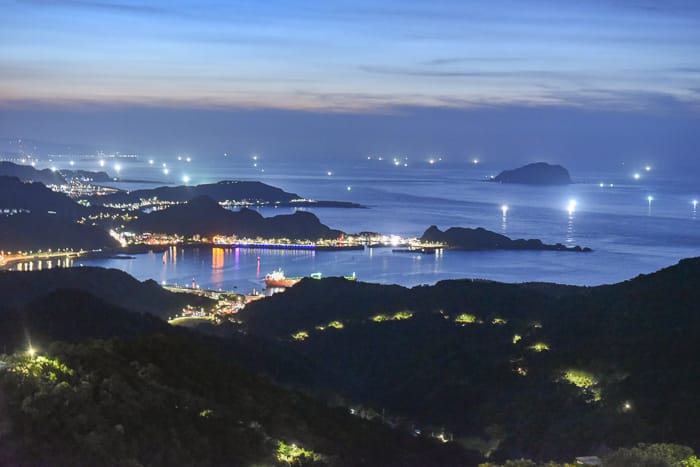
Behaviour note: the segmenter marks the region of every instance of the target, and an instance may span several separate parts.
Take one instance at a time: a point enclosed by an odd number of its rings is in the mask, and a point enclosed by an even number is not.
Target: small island
[[[513,240],[506,236],[481,228],[472,229],[470,228],[452,227],[442,232],[437,226],[432,225],[425,231],[420,239],[423,244],[445,244],[447,249],[462,250],[525,250],[550,251],[591,252],[591,248],[578,246],[568,247],[559,243],[552,245],[543,243],[540,239],[519,239]]]
[[[560,165],[552,165],[545,162],[536,162],[516,169],[503,171],[491,180],[495,182],[515,184],[540,185],[567,185],[573,183],[567,169]]]

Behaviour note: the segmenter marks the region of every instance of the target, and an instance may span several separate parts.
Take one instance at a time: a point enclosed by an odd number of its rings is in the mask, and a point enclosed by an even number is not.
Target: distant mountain
[[[45,214],[51,211],[60,217],[74,219],[81,217],[87,210],[64,194],[52,191],[40,182],[23,182],[18,178],[14,177],[0,176],[0,211],[7,209],[21,209],[30,211],[35,214]]]
[[[568,170],[559,165],[551,165],[545,162],[537,162],[516,169],[503,171],[492,180],[496,182],[517,184],[540,185],[566,185],[572,183]]]
[[[413,289],[352,282],[340,279],[304,280],[286,292],[249,305],[237,316],[244,323],[241,331],[283,344],[334,377],[326,379],[325,388],[401,420],[409,420],[421,427],[442,427],[451,433],[457,443],[491,453],[490,462],[519,457],[565,460],[614,447],[654,441],[674,442],[700,449],[700,406],[696,403],[700,388],[700,341],[695,337],[700,331],[700,258],[694,258],[658,272],[611,286],[577,287],[548,284],[504,284],[488,281],[445,281]],[[287,379],[304,385],[304,378],[289,372]]]
[[[178,294],[167,291],[151,280],[141,282],[121,270],[90,267],[76,267],[71,268],[24,272],[0,271],[0,297],[2,297],[4,309],[24,306],[41,297],[60,289],[72,289],[87,292],[112,305],[142,313],[149,313],[164,319],[179,313],[187,304],[198,305],[210,303],[208,299],[186,294]]]
[[[142,215],[137,219],[128,224],[128,228],[138,232],[166,233],[190,236],[197,234],[209,236],[216,235],[236,235],[242,237],[280,237],[294,239],[306,239],[335,238],[343,232],[331,229],[321,223],[313,213],[298,211],[290,215],[282,215],[266,218],[255,211],[245,208],[235,212],[225,209],[210,197],[202,196],[190,200],[187,204],[176,205],[164,210]]]
[[[25,182],[39,182],[45,185],[59,185],[67,183],[65,179],[59,172],[48,169],[38,170],[29,165],[21,165],[6,161],[0,161],[0,176],[16,177]]]
[[[144,199],[156,198],[161,201],[180,202],[186,202],[198,197],[207,196],[217,201],[242,201],[275,203],[279,202],[285,203],[302,197],[294,193],[286,192],[278,188],[257,181],[222,181],[217,183],[192,186],[180,186],[170,187],[166,186],[150,189],[137,190],[129,192],[120,192],[92,199],[93,203],[110,204],[132,203]]]
[[[472,229],[470,228],[452,227],[443,232],[434,225],[425,230],[420,241],[429,242],[438,242],[447,244],[450,249],[471,250],[527,250],[591,252],[591,248],[567,247],[561,244],[549,245],[538,239],[521,239],[513,240],[506,236],[481,228]]]
[[[9,251],[41,250],[70,248],[78,250],[92,250],[119,247],[119,243],[104,230],[100,228],[85,224],[78,224],[57,215],[45,214],[23,213],[9,216],[0,216],[0,250]]]
[[[160,187],[152,189],[146,189],[129,192],[119,192],[103,196],[88,198],[92,204],[113,204],[136,203],[143,199],[149,199],[156,198],[161,201],[177,202],[179,203],[186,202],[198,197],[207,196],[219,202],[231,201],[238,202],[246,202],[254,204],[266,204],[286,206],[290,205],[301,206],[353,208],[364,207],[352,202],[313,200],[296,201],[304,198],[296,193],[287,192],[279,188],[255,181],[221,181],[216,183],[191,186]]]

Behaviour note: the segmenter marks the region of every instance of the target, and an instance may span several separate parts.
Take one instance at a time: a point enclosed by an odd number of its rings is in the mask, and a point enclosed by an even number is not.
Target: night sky
[[[508,162],[538,160],[595,166],[640,159],[658,166],[676,167],[700,164],[700,3],[695,1],[593,0],[584,2],[542,1],[352,1],[216,2],[47,1],[0,1],[0,136],[97,145],[101,148],[161,155],[184,151],[202,158],[257,152],[272,158],[334,157],[350,159],[378,153],[401,153],[415,158],[437,153],[457,162],[478,155],[487,160]]]

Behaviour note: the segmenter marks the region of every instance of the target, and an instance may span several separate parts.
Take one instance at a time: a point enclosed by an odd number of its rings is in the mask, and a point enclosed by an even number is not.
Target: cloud
[[[44,6],[86,9],[95,10],[102,10],[140,14],[170,14],[174,11],[165,8],[148,5],[120,2],[89,0],[25,0],[21,3],[36,4]]]

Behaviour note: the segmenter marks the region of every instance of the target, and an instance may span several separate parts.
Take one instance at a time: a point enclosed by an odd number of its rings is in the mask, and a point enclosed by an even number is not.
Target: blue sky
[[[698,0],[561,0],[419,1],[415,0],[257,1],[0,0],[0,136],[89,144],[102,148],[162,155],[186,152],[198,156],[262,153],[268,157],[355,158],[379,152],[421,157],[438,152],[453,160],[468,160],[474,154],[502,164],[540,160],[581,165],[640,159],[667,166],[700,165],[700,6]]]
[[[206,107],[253,107],[339,111],[362,111],[399,105],[467,107],[478,105],[570,105],[596,108],[608,106],[636,109],[656,105],[665,98],[693,105],[700,99],[700,3],[691,1],[488,1],[249,1],[158,2],[70,0],[10,1],[0,1],[0,99],[6,102],[20,100],[119,102]]]

